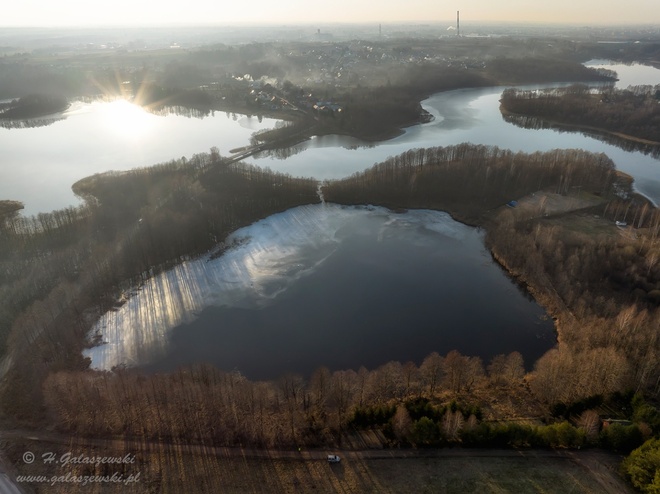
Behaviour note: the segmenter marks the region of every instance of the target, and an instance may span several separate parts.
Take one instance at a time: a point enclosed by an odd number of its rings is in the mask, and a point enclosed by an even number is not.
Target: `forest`
[[[444,357],[432,352],[420,364],[389,362],[376,369],[340,370],[332,372],[323,366],[306,379],[290,374],[270,382],[252,382],[237,372],[226,372],[204,365],[180,370],[168,375],[147,375],[121,370],[110,373],[82,373],[62,372],[51,374],[45,384],[46,405],[55,414],[58,430],[82,437],[124,437],[177,443],[216,446],[255,446],[265,448],[342,447],[352,432],[376,430],[381,434],[382,446],[414,446],[421,447],[451,445],[502,447],[558,447],[599,446],[629,453],[660,428],[660,415],[638,394],[613,393],[592,395],[568,408],[555,407],[549,412],[538,406],[516,404],[518,414],[503,422],[497,420],[502,411],[491,405],[485,406],[479,398],[488,395],[533,402],[535,396],[522,389],[525,376],[521,354],[497,355],[486,368],[481,360],[452,351]],[[602,428],[596,410],[621,406],[627,407],[628,425]],[[515,417],[523,417],[523,412],[531,412],[539,424],[516,424]]]
[[[38,117],[64,111],[68,106],[68,102],[66,98],[62,96],[50,94],[31,94],[4,104],[0,104],[0,119],[25,119]]]
[[[616,179],[613,162],[603,154],[594,154],[579,150],[559,150],[543,153],[517,153],[491,146],[461,144],[455,146],[413,149],[345,179],[328,183],[323,189],[327,200],[343,204],[371,204],[385,206],[392,209],[403,208],[430,208],[449,212],[461,221],[475,225],[484,223],[487,214],[513,199],[548,188],[560,194],[567,194],[573,187],[585,187],[599,194],[609,193]]]
[[[2,390],[2,413],[25,425],[53,425],[60,431],[80,437],[121,437],[172,443],[279,448],[346,446],[359,431],[376,431],[382,446],[428,447],[455,444],[496,447],[602,447],[628,453],[660,433],[660,416],[653,404],[660,390],[658,325],[660,321],[660,212],[630,192],[630,180],[616,172],[608,157],[571,149],[529,154],[467,144],[449,147],[411,150],[349,178],[322,185],[326,200],[347,204],[379,204],[393,209],[428,208],[448,210],[455,218],[483,228],[493,256],[541,302],[556,321],[559,345],[542,356],[527,373],[521,354],[498,355],[489,362],[453,351],[443,356],[433,352],[421,362],[389,362],[375,369],[318,369],[310,376],[287,374],[271,381],[252,382],[240,374],[200,365],[165,374],[147,374],[119,367],[110,372],[90,371],[80,353],[91,320],[114,305],[119,292],[175,262],[208,250],[235,228],[269,212],[317,200],[316,183],[273,174],[243,165],[225,165],[216,151],[144,170],[90,177],[75,185],[76,192],[87,199],[87,206],[32,218],[5,216],[3,230],[11,241],[2,245],[16,257],[10,266],[35,266],[32,271],[5,269],[3,285],[23,296],[3,306],[5,321],[16,318],[5,344],[9,355],[17,357]],[[561,198],[588,195],[598,200],[594,206],[548,215],[543,208],[522,211],[504,206],[508,200],[543,193]],[[613,224],[615,218],[635,225],[637,236],[622,235]],[[621,422],[605,427],[600,418],[606,413]],[[592,231],[574,226],[579,221],[591,221]]]
[[[574,85],[569,87],[534,91],[526,91],[510,88],[503,92],[501,102],[503,113],[507,121],[528,128],[537,128],[544,124],[564,125],[609,133],[639,141],[652,146],[656,154],[660,152],[660,86],[637,86],[621,89],[610,87],[593,89],[583,85]]]

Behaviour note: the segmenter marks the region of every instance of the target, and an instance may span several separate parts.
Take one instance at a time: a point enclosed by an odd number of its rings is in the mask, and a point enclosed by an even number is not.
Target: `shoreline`
[[[500,110],[503,116],[506,116],[538,119],[542,124],[547,124],[549,128],[556,129],[562,129],[570,131],[575,130],[581,130],[588,131],[606,137],[615,137],[633,143],[655,147],[660,151],[660,142],[653,141],[638,137],[616,132],[601,128],[585,125],[565,123],[547,119],[543,117],[532,115],[521,114],[513,112],[505,108],[504,105],[500,104]]]

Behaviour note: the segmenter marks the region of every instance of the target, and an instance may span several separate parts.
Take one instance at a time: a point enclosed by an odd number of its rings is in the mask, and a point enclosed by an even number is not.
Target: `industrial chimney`
[[[460,36],[460,11],[457,11],[457,24],[456,26],[457,36]]]

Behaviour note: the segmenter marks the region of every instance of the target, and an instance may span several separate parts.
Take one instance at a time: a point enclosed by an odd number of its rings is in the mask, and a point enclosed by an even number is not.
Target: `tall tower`
[[[457,24],[456,26],[457,36],[460,36],[460,11],[457,11]]]

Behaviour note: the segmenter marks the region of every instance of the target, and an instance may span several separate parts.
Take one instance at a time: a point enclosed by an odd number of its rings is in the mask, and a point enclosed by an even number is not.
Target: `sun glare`
[[[131,103],[125,100],[118,100],[108,104],[104,110],[104,120],[109,130],[123,137],[137,139],[143,136],[149,131],[152,126],[152,120],[153,116],[139,106]]]

